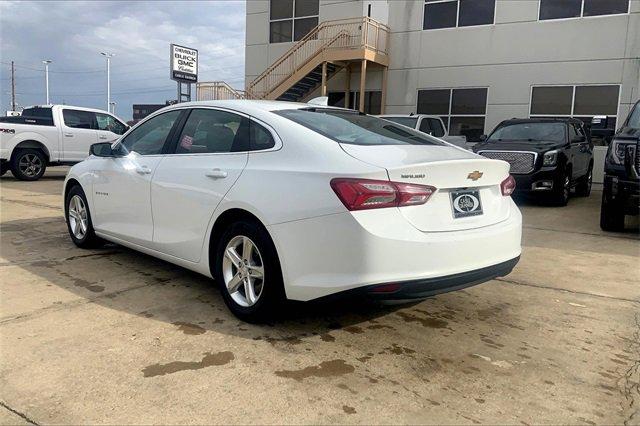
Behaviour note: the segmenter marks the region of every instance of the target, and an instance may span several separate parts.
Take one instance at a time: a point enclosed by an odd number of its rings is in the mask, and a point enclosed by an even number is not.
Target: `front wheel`
[[[19,149],[13,156],[11,160],[11,170],[14,177],[20,180],[33,181],[40,179],[44,174],[46,169],[47,159],[41,150],[28,148],[30,149]]]
[[[257,223],[246,221],[241,221],[233,224],[224,233],[218,243],[215,253],[214,277],[220,288],[224,300],[229,309],[239,318],[248,322],[263,322],[270,319],[275,315],[277,308],[285,300],[282,275],[275,247],[270,237],[265,229]]]
[[[620,232],[624,230],[624,222],[625,216],[623,208],[619,203],[607,199],[606,193],[603,193],[601,207],[600,226],[603,231]]]
[[[566,168],[564,172],[558,180],[556,181],[555,188],[552,195],[552,200],[555,205],[560,206],[566,206],[568,202],[570,196],[571,182],[571,168]]]
[[[81,248],[94,248],[102,246],[104,241],[95,234],[93,227],[87,200],[83,190],[78,184],[68,191],[65,201],[65,216],[69,233],[71,238],[75,245]]]

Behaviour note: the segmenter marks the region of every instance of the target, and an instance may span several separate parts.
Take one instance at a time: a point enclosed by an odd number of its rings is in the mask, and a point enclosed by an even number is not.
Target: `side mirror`
[[[115,153],[113,151],[111,147],[111,142],[103,142],[101,143],[92,144],[89,151],[90,155],[93,155],[99,157],[115,157]]]
[[[487,139],[488,138],[486,134],[484,134],[480,136],[479,139],[482,142],[486,141]]]

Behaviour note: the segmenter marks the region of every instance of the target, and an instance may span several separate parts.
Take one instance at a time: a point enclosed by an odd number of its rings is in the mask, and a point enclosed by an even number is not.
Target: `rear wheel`
[[[625,216],[623,208],[620,203],[607,199],[606,194],[603,192],[602,202],[601,207],[600,226],[603,231],[619,232],[624,230],[624,222]]]
[[[70,236],[75,245],[81,248],[94,248],[102,246],[104,241],[96,236],[92,224],[91,217],[87,201],[84,192],[80,186],[76,185],[68,191],[65,202],[65,216]]]
[[[46,170],[47,159],[43,152],[37,149],[27,148],[29,149],[20,149],[15,152],[11,160],[11,169],[13,176],[20,180],[33,181],[40,179]]]
[[[261,322],[273,318],[277,309],[285,300],[282,275],[275,247],[270,237],[265,229],[257,223],[246,221],[241,221],[232,224],[223,234],[218,243],[215,255],[215,268],[214,277],[220,288],[224,300],[229,309],[239,318],[248,322]]]
[[[581,178],[576,188],[576,195],[584,197],[588,197],[590,194],[592,186],[592,178],[593,164],[591,163],[585,176]]]
[[[552,196],[552,200],[555,205],[562,206],[566,206],[568,202],[570,194],[571,184],[571,170],[568,166],[562,175],[556,181],[554,185],[555,187]]]

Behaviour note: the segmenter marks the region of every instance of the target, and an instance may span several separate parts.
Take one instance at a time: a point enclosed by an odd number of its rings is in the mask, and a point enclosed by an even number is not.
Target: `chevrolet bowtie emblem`
[[[472,179],[470,180],[476,181],[483,176],[483,172],[481,172],[476,170],[468,174],[467,179]]]

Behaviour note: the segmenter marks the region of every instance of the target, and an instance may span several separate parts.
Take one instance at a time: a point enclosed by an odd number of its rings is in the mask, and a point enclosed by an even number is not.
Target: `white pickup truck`
[[[95,143],[115,140],[129,128],[122,120],[105,111],[64,105],[49,105],[25,108],[19,117],[0,117],[0,176],[10,170],[17,179],[34,181],[42,177],[48,165],[74,164],[83,160],[89,155],[89,147]]]
[[[447,129],[442,120],[439,116],[420,114],[387,114],[385,115],[379,115],[378,117],[406,126],[441,139],[452,144],[465,149],[468,149],[466,136],[455,136],[449,135]]]

